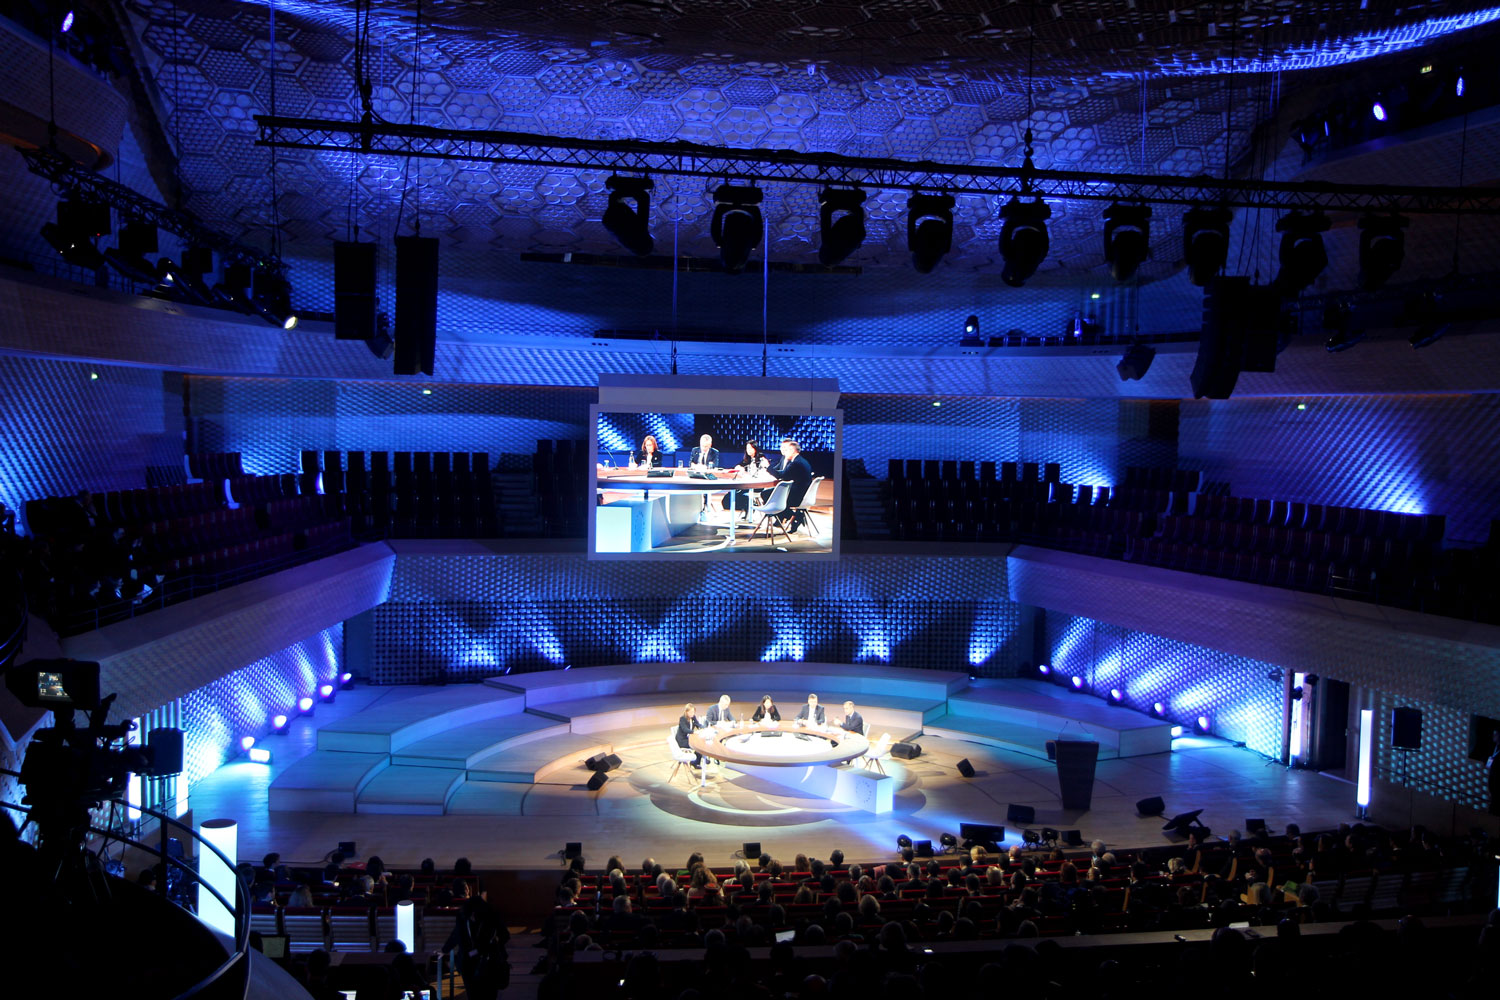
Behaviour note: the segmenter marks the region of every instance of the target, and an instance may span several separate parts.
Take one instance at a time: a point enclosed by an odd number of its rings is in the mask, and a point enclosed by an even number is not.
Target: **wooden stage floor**
[[[1020,842],[1020,831],[1004,821],[1008,802],[1036,807],[1034,827],[1079,828],[1084,839],[1135,847],[1169,843],[1157,818],[1136,816],[1134,803],[1160,794],[1169,814],[1203,808],[1202,821],[1221,835],[1259,816],[1275,831],[1294,821],[1311,830],[1353,820],[1354,790],[1351,784],[1311,772],[1290,769],[1218,740],[1178,738],[1173,752],[1099,761],[1091,811],[1062,811],[1052,764],[1033,756],[955,739],[922,737],[923,756],[913,761],[890,760],[886,768],[898,783],[893,813],[877,817],[734,774],[704,789],[686,780],[685,770],[669,781],[673,766],[659,726],[612,736],[624,764],[597,793],[582,787],[589,774],[580,766],[548,775],[542,783],[474,783],[481,803],[456,796],[447,815],[421,816],[269,811],[270,778],[315,747],[314,719],[297,719],[289,735],[262,741],[275,754],[272,766],[233,761],[204,779],[192,792],[190,805],[197,821],[225,816],[239,821],[239,856],[253,859],[275,849],[290,863],[315,862],[343,840],[355,840],[362,856],[380,855],[388,865],[413,867],[427,856],[444,868],[463,855],[481,869],[532,869],[554,865],[564,841],[583,841],[585,854],[594,865],[616,852],[632,866],[648,855],[674,863],[699,850],[714,864],[727,864],[745,841],[759,841],[771,854],[787,860],[799,852],[824,857],[837,846],[855,861],[892,857],[898,834],[934,841],[963,822],[1005,824],[1008,844]],[[379,688],[342,692],[336,704],[318,706],[317,725],[347,716],[374,700]],[[978,772],[972,780],[961,777],[955,764],[966,756]]]

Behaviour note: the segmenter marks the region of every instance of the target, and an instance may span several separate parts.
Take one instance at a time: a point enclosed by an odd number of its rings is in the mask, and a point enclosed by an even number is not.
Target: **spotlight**
[[[1211,723],[1210,718],[1206,715],[1200,715],[1196,721],[1198,730],[1205,733],[1209,731]]]
[[[1371,111],[1373,117],[1380,122],[1385,122],[1387,119],[1387,111],[1384,105],[1381,101],[1377,100],[1372,104]]]
[[[956,849],[958,845],[958,841],[955,835],[948,833],[942,833],[940,836],[940,843],[945,852]]]
[[[213,292],[202,282],[202,272],[193,273],[188,269],[197,264],[184,255],[184,263],[180,265],[164,256],[158,258],[155,268],[157,279],[156,291],[177,299],[184,299],[199,305],[209,305],[213,297]]]
[[[971,347],[981,347],[985,345],[980,333],[980,325],[977,316],[971,315],[965,321],[960,346]]]
[[[70,9],[65,14],[62,19],[60,26],[60,32],[64,34],[68,33],[74,25],[75,19],[74,11]]]
[[[1118,705],[1123,701],[1123,692],[1117,688],[1112,688],[1109,693],[1108,698],[1109,704]]]
[[[222,280],[214,286],[213,293],[221,307],[228,308],[247,314],[253,311],[249,294],[252,279],[250,266],[242,264],[225,264]]]
[[[1330,219],[1320,211],[1307,212],[1294,212],[1280,219],[1276,225],[1276,231],[1283,233],[1279,248],[1279,269],[1273,284],[1283,298],[1294,298],[1315,280],[1327,266],[1328,260],[1321,234],[1330,228]]]
[[[866,236],[863,204],[867,196],[864,191],[857,189],[825,189],[819,194],[821,239],[819,250],[819,261],[825,266],[832,266],[840,263],[861,246]]]
[[[1118,282],[1132,277],[1149,253],[1149,229],[1150,207],[1146,205],[1130,205],[1112,204],[1104,211],[1104,255],[1111,274]]]
[[[606,181],[606,187],[609,191],[608,204],[602,219],[603,225],[625,249],[639,256],[650,255],[654,249],[654,239],[649,230],[650,191],[654,188],[654,182],[648,177],[635,177],[612,175]]]
[[[1159,701],[1152,704],[1152,714],[1155,716],[1160,717],[1164,716],[1165,710],[1165,704]]]
[[[1156,353],[1155,349],[1146,345],[1136,343],[1131,346],[1117,363],[1116,368],[1122,381],[1131,380],[1139,380],[1144,377],[1151,365]]]
[[[254,763],[265,764],[270,764],[272,759],[272,755],[270,750],[265,748],[256,748],[249,750],[248,755],[249,760]]]
[[[345,671],[340,674],[339,679],[340,688],[347,690],[352,688],[354,678],[351,672]]]
[[[727,273],[739,273],[744,270],[752,251],[760,244],[763,234],[763,220],[760,206],[764,193],[758,188],[723,184],[715,191],[715,206],[711,221],[710,233],[715,245],[720,248],[721,261]]]
[[[999,251],[1004,261],[1002,280],[1013,287],[1021,287],[1036,271],[1047,256],[1050,244],[1046,223],[1051,214],[1051,208],[1038,197],[1033,202],[1022,202],[1014,196],[1000,211],[1004,222],[999,240]]]
[[[1043,842],[1053,845],[1059,840],[1060,834],[1058,830],[1044,827],[1040,832],[1040,836]]]
[[[1338,353],[1351,349],[1364,339],[1365,333],[1361,330],[1357,331],[1351,330],[1346,327],[1337,330],[1331,334],[1325,343],[1326,350],[1331,353]]]
[[[907,835],[903,834],[898,836],[897,841],[897,846],[898,852],[907,848],[912,847],[912,839]]]
[[[1039,663],[1036,669],[1039,674],[1044,677],[1050,675],[1051,671],[1051,665],[1044,663]]]
[[[334,701],[335,695],[335,688],[333,684],[329,683],[324,683],[318,688],[319,697],[326,703],[330,703]]]
[[[109,208],[106,204],[79,200],[60,201],[57,207],[57,222],[44,224],[41,231],[43,238],[71,265],[95,271],[104,264],[104,259],[94,244],[94,239],[111,231]]]
[[[241,738],[240,743],[240,747],[243,752],[249,752],[254,746],[256,742],[256,737],[247,735]]]
[[[931,273],[945,254],[951,249],[953,230],[953,208],[956,200],[950,195],[938,195],[915,193],[908,200],[908,245],[914,268],[921,274]]]
[[[1404,217],[1394,213],[1388,216],[1366,215],[1360,219],[1358,225],[1361,232],[1359,245],[1360,287],[1367,291],[1376,289],[1390,278],[1400,266],[1404,258],[1404,229],[1410,222]]]
[[[1183,736],[1184,730],[1182,726],[1178,725],[1173,725],[1170,730],[1170,736],[1175,739]]]
[[[284,276],[269,269],[264,268],[254,272],[253,291],[248,301],[253,311],[271,324],[289,332],[297,326],[298,317],[290,307],[290,286]]]
[[[283,714],[278,714],[272,718],[272,733],[278,735],[286,735],[289,725],[289,719],[287,715]]]
[[[1455,81],[1455,96],[1460,98],[1464,96],[1465,92],[1465,80],[1461,71]]]
[[[310,714],[313,712],[315,703],[313,698],[309,696],[304,696],[297,702],[299,712],[303,714]]]
[[[1071,678],[1070,683],[1075,690],[1082,690],[1084,686],[1084,681],[1082,677],[1076,675]]]
[[[116,247],[106,250],[104,254],[105,260],[122,275],[134,282],[155,286],[161,280],[154,264],[147,260],[147,255],[157,253],[159,248],[157,227],[149,223],[131,222],[121,227]]]
[[[1201,287],[1206,286],[1223,267],[1227,259],[1232,214],[1228,208],[1194,208],[1185,213],[1183,220],[1183,251],[1192,284]]]
[[[1025,829],[1022,834],[1024,844],[1029,845],[1040,845],[1041,841],[1041,837],[1037,830]]]

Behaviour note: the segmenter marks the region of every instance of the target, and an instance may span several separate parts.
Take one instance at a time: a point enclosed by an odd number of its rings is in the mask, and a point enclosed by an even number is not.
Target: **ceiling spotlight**
[[[984,342],[980,334],[980,325],[977,316],[971,314],[964,322],[963,335],[960,346],[971,347],[984,346]]]
[[[253,311],[269,323],[288,331],[297,327],[298,317],[290,305],[290,286],[284,276],[269,269],[262,268],[254,273],[253,288],[249,303]]]
[[[1404,258],[1404,228],[1409,225],[1409,219],[1394,213],[1390,215],[1366,215],[1359,220],[1360,238],[1359,246],[1360,286],[1367,291],[1376,289],[1390,278],[1400,266]]]
[[[1364,331],[1351,329],[1352,308],[1347,301],[1333,301],[1325,306],[1322,319],[1323,328],[1331,332],[1325,346],[1330,353],[1340,352],[1353,347],[1364,338]]]
[[[1038,197],[1031,202],[1022,202],[1014,197],[1000,210],[1004,221],[999,241],[999,251],[1004,261],[1002,280],[1013,287],[1021,287],[1036,271],[1047,256],[1050,244],[1046,223],[1051,214],[1051,208]]]
[[[650,191],[655,187],[651,178],[612,175],[605,182],[609,191],[608,204],[602,219],[603,225],[625,249],[639,256],[650,255],[654,249],[654,239],[649,230]]]
[[[1311,212],[1294,212],[1277,221],[1276,230],[1282,234],[1279,250],[1279,270],[1272,284],[1284,298],[1294,298],[1317,278],[1327,266],[1328,260],[1321,234],[1329,229],[1331,222],[1319,209]]]
[[[78,200],[60,201],[57,207],[57,222],[44,224],[41,231],[43,238],[71,265],[95,271],[104,264],[104,259],[94,244],[95,238],[110,232],[110,212],[107,204]]]
[[[764,194],[759,188],[724,184],[715,191],[715,206],[711,221],[710,232],[715,245],[720,248],[721,261],[727,273],[739,273],[743,271],[753,250],[760,244],[763,234],[763,220],[760,205]]]
[[[156,291],[174,298],[182,299],[201,305],[209,305],[212,301],[215,295],[203,282],[203,272],[194,272],[189,269],[197,266],[197,262],[190,260],[189,254],[185,254],[183,264],[179,265],[166,256],[158,257],[155,267],[158,282]]]
[[[1455,81],[1455,96],[1460,98],[1464,96],[1465,92],[1465,80],[1461,70]]]
[[[140,222],[130,222],[121,227],[116,247],[104,251],[105,260],[125,277],[134,282],[156,286],[160,280],[156,267],[146,256],[159,252],[158,233],[156,225]]]
[[[841,189],[827,188],[819,193],[821,241],[818,254],[819,260],[824,266],[833,266],[840,263],[861,246],[866,236],[865,219],[863,204],[867,197],[866,192],[858,189]]]
[[[1380,122],[1385,122],[1387,119],[1387,111],[1384,105],[1381,101],[1377,100],[1372,105],[1371,112],[1373,117]]]
[[[1156,353],[1155,349],[1143,344],[1137,343],[1131,345],[1116,365],[1117,371],[1122,381],[1131,380],[1138,380],[1144,377],[1151,365]]]
[[[931,273],[945,254],[951,249],[953,232],[953,209],[955,202],[954,196],[915,193],[908,200],[908,246],[915,269],[921,274]]]
[[[1149,254],[1149,220],[1151,212],[1149,206],[1112,204],[1104,213],[1104,254],[1111,274],[1118,282],[1132,277]]]
[[[1193,208],[1183,215],[1183,251],[1192,284],[1203,288],[1222,269],[1227,259],[1232,213],[1228,208]]]
[[[69,8],[63,17],[60,26],[60,32],[64,34],[68,33],[74,25],[75,19],[74,11]]]

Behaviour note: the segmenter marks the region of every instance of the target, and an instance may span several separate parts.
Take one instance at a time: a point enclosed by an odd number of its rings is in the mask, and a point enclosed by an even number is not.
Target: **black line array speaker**
[[[167,776],[182,773],[184,758],[184,746],[182,730],[177,728],[157,728],[149,731],[145,742],[152,752],[152,776]]]
[[[1272,290],[1252,285],[1249,277],[1227,276],[1214,279],[1205,291],[1200,339],[1197,356],[1190,380],[1195,398],[1227,399],[1232,394],[1241,371],[1274,372],[1277,349],[1277,327],[1281,308]]]
[[[966,778],[974,778],[976,773],[975,769],[968,759],[964,758],[957,763],[957,768],[961,775]]]
[[[1422,710],[1409,707],[1395,707],[1392,712],[1391,731],[1391,744],[1393,748],[1407,750],[1419,750],[1421,746]]]
[[[334,245],[334,322],[336,339],[369,341],[376,333],[376,287],[377,277],[376,244],[372,242],[358,242],[336,241]]]
[[[1035,808],[1030,806],[1015,804],[1007,804],[1007,822],[1016,825],[1027,825],[1035,822]]]
[[[395,351],[395,375],[433,374],[434,363],[438,280],[438,254],[439,242],[437,238],[408,236],[396,238],[396,296],[394,329]]]
[[[1164,799],[1158,795],[1137,801],[1136,807],[1138,814],[1142,816],[1162,816],[1165,811]]]
[[[906,760],[915,759],[921,755],[922,750],[919,744],[908,742],[897,742],[892,744],[890,753],[892,757]]]
[[[588,791],[597,791],[607,782],[608,778],[607,774],[602,771],[598,771],[592,775],[587,784]]]

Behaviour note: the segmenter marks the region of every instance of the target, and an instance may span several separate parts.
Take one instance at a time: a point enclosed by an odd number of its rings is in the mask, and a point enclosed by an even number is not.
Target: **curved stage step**
[[[582,761],[595,754],[612,752],[612,745],[594,735],[566,733],[550,736],[510,748],[504,752],[488,757],[468,770],[468,779],[473,781],[539,783],[552,773],[579,766]]]
[[[487,685],[460,684],[414,694],[412,688],[396,688],[356,715],[318,727],[317,745],[320,750],[393,753],[419,741],[483,720],[520,714],[525,708],[525,697],[518,693]]]
[[[360,813],[426,815],[441,815],[445,813],[448,801],[464,781],[464,770],[392,765],[380,771],[366,784],[359,794],[355,811]]]
[[[567,723],[531,714],[522,713],[461,726],[409,744],[392,754],[392,764],[404,766],[469,769],[487,759],[536,740],[567,734],[569,730]]]
[[[929,720],[927,728],[937,734],[962,739],[965,734],[979,741],[1045,754],[1045,741],[1061,738],[1094,739],[1100,743],[1100,757],[1130,757],[1171,751],[1171,723],[1131,709],[1110,705],[1093,696],[1045,682],[1019,679],[973,681],[968,689],[950,697],[947,715]]]
[[[388,754],[315,750],[290,765],[272,780],[268,793],[268,808],[274,811],[355,812],[359,794],[374,777],[390,765]]]

